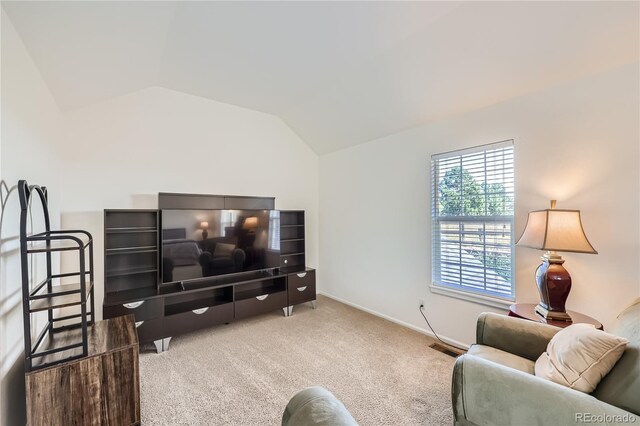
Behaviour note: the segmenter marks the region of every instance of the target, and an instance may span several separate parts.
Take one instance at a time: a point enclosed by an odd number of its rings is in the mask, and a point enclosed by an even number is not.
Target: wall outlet
[[[424,307],[425,305],[424,301],[423,299],[419,299],[419,307]]]

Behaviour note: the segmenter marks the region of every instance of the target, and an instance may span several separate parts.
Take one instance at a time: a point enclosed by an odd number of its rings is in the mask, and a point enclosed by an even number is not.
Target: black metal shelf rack
[[[29,185],[22,179],[18,184],[18,189],[21,209],[20,230],[25,357],[25,367],[27,372],[44,368],[88,355],[88,327],[95,322],[94,309],[94,285],[93,238],[89,232],[82,230],[51,230],[48,206],[48,196],[46,188],[35,185]],[[52,253],[77,250],[78,258],[78,271],[53,274]],[[45,231],[33,235],[28,232],[28,222],[34,193],[38,195],[43,211]],[[44,255],[46,259],[46,278],[32,288],[32,281],[30,263],[37,255]],[[33,315],[45,311],[47,315],[47,324],[40,330],[34,342],[32,335]],[[62,314],[61,309],[67,309],[75,306],[79,307],[79,312]],[[58,281],[77,276],[78,283],[62,283]],[[78,327],[82,331],[78,337]]]

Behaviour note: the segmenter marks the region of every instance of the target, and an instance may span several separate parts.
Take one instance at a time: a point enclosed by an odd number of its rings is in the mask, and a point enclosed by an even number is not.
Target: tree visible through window
[[[472,292],[502,297],[513,297],[513,244],[514,178],[512,141],[471,149],[432,156],[432,176],[433,272],[434,284]]]

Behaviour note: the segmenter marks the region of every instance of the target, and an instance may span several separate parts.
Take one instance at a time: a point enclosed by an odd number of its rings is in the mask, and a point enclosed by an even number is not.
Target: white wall
[[[157,87],[147,89],[85,108],[63,114],[55,103],[28,53],[7,17],[2,13],[2,32],[1,177],[11,188],[20,179],[49,186],[52,227],[86,228],[96,236],[96,307],[100,319],[103,293],[103,208],[157,208],[157,192],[183,192],[242,195],[275,196],[278,209],[303,209],[307,211],[307,262],[318,267],[318,157],[277,117]],[[24,382],[19,244],[19,203],[14,190],[8,198],[0,225],[0,424],[24,424]],[[42,267],[35,267],[36,279],[41,279]]]
[[[50,191],[51,220],[58,227],[60,192],[58,159],[56,147],[61,133],[62,116],[49,91],[7,16],[2,11],[1,22],[1,111],[0,120],[1,126],[0,147],[2,154],[0,161],[1,180],[10,188],[14,187],[19,179],[25,179],[31,184],[47,185]],[[24,424],[24,375],[22,302],[19,248],[19,204],[16,190],[8,194],[0,222],[0,425]],[[43,260],[41,256],[32,263],[33,281],[37,282],[44,277]],[[34,224],[36,231],[43,223],[38,216],[34,205]],[[7,192],[2,190],[3,201]]]
[[[277,209],[306,209],[308,265],[318,265],[318,157],[277,117],[158,87],[153,87],[65,114],[66,135],[60,150],[66,164],[62,171],[63,200],[62,227],[79,227],[91,231],[96,239],[96,280],[97,310],[101,312],[103,285],[103,208],[157,208],[157,192],[182,192],[212,194],[275,196]]]
[[[420,329],[427,329],[418,311],[418,299],[426,299],[426,312],[437,333],[467,345],[475,340],[475,321],[479,312],[496,309],[430,292],[430,156],[436,153],[510,139],[515,139],[516,173],[516,231],[519,236],[525,224],[528,211],[547,207],[550,198],[557,199],[560,208],[581,209],[585,231],[599,255],[563,254],[574,285],[566,306],[601,320],[606,328],[612,325],[616,314],[640,294],[639,247],[640,142],[639,72],[638,63],[552,88],[434,124],[427,125],[324,156],[320,158],[320,249],[322,290],[328,294]],[[533,276],[542,252],[524,248],[516,248],[516,296],[518,302],[538,302]]]

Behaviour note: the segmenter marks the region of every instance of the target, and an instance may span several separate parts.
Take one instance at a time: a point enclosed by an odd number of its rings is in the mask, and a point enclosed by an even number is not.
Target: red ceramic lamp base
[[[536,272],[536,280],[537,286],[540,296],[540,302],[536,307],[536,312],[546,319],[553,320],[571,321],[571,317],[566,312],[565,304],[571,289],[571,278],[568,272],[563,266],[564,260],[556,254],[546,254],[543,257],[543,262],[538,268]]]

